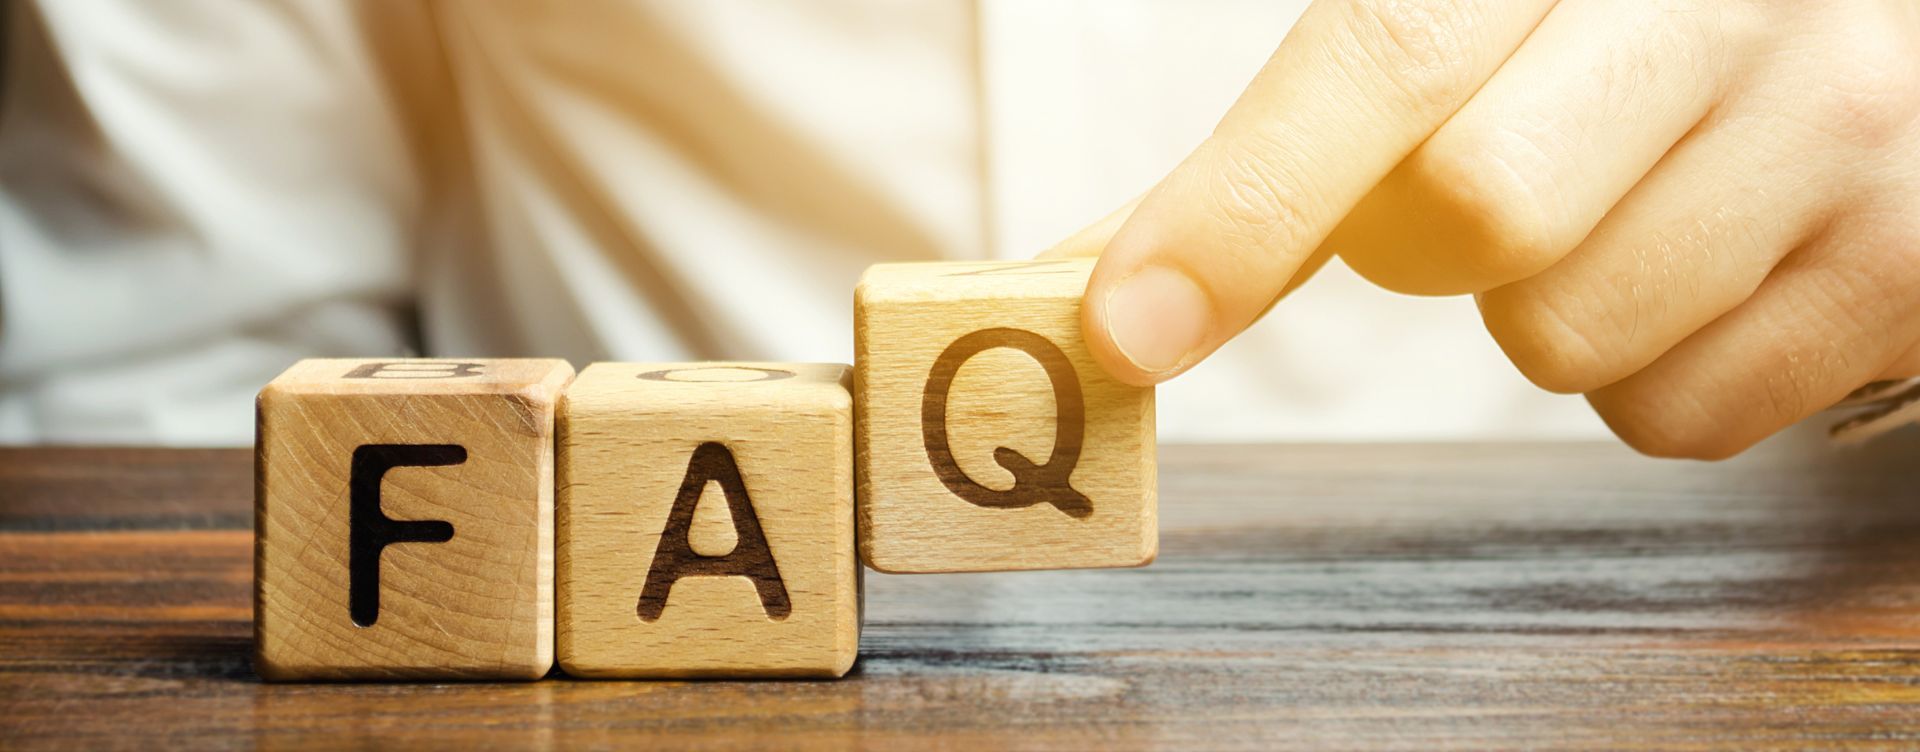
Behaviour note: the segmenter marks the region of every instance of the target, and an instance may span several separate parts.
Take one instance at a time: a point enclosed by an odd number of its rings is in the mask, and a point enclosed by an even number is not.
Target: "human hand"
[[[1085,297],[1084,328],[1095,357],[1122,381],[1145,385],[1177,376],[1243,330],[1333,254],[1382,287],[1415,294],[1476,294],[1485,324],[1515,365],[1537,386],[1582,394],[1621,439],[1646,454],[1703,458],[1727,457],[1876,379],[1920,374],[1920,5],[1907,0],[1318,0],[1306,13],[1207,141],[1149,193],[1053,249],[1047,255],[1101,255]]]

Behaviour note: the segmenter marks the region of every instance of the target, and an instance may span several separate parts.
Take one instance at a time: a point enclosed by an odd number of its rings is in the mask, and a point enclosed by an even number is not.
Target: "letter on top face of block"
[[[269,384],[259,394],[256,465],[256,669],[268,679],[538,679],[552,664],[553,415],[559,398],[574,372],[561,360],[302,360]]]
[[[868,565],[885,572],[909,573],[1136,566],[1151,562],[1157,551],[1154,391],[1119,383],[1093,361],[1081,338],[1080,298],[1091,274],[1092,260],[883,264],[868,269],[855,295],[857,425],[856,462],[860,495],[860,551]]]
[[[559,419],[558,586],[558,658],[563,671],[581,677],[837,677],[846,674],[857,656],[860,613],[860,572],[854,547],[851,377],[845,365],[745,363],[639,364],[601,363],[585,368],[562,402]]]

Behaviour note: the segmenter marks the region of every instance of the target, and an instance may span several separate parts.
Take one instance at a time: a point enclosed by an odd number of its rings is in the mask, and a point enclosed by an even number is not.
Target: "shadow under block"
[[[574,371],[561,360],[302,360],[266,386],[258,396],[256,468],[255,666],[262,676],[276,680],[365,679],[539,679],[551,669],[553,609],[553,437],[555,408]]]
[[[1121,384],[1093,361],[1080,335],[1080,299],[1090,276],[1092,260],[883,264],[868,269],[855,295],[857,427],[856,454],[861,554],[867,565],[884,572],[913,573],[1138,566],[1151,562],[1157,550],[1154,390]]]
[[[860,624],[860,570],[855,550],[850,373],[845,365],[756,363],[631,364],[599,363],[585,368],[562,402],[559,415],[558,584],[558,661],[565,672],[579,677],[838,677],[848,672],[857,655]]]

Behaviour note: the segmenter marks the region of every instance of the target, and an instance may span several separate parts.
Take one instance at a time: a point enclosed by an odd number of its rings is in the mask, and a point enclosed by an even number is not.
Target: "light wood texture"
[[[941,749],[1111,750],[1914,749],[1920,732],[1920,430],[1848,451],[1775,444],[1722,465],[1644,460],[1613,444],[1163,446],[1164,552],[1149,569],[870,578],[864,657],[843,681],[261,684],[250,668],[249,452],[0,449],[0,510],[33,509],[0,528],[0,746],[12,752],[71,749]],[[153,497],[160,516],[121,502]]]
[[[729,363],[659,364],[598,363],[586,368],[564,398],[559,420],[559,502],[558,655],[563,671],[579,677],[839,677],[850,669],[858,652],[861,598],[853,516],[852,421],[849,368],[835,364]]]
[[[1139,566],[1152,560],[1157,550],[1157,489],[1153,390],[1118,383],[1093,361],[1080,336],[1080,299],[1091,270],[1091,259],[1053,261],[886,264],[870,268],[857,288],[855,310],[857,422],[856,465],[859,478],[861,553],[868,566],[886,572],[911,573]]]
[[[256,667],[263,677],[280,680],[477,678],[534,679],[546,674],[552,663],[552,580],[553,426],[556,401],[574,373],[565,361],[552,360],[403,361],[305,360],[272,381],[259,395],[257,465]]]

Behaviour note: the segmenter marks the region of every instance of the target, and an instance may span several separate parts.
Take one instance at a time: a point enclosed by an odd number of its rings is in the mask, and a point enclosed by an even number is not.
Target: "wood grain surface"
[[[1920,440],[1900,435],[1851,453],[1777,442],[1726,464],[1646,461],[1612,445],[1511,445],[1166,447],[1162,457],[1164,545],[1159,561],[1143,569],[869,578],[863,658],[843,681],[669,682],[546,681],[514,684],[262,684],[250,669],[250,534],[245,521],[249,452],[0,449],[0,608],[0,748],[599,748],[1426,749],[1914,749],[1920,736]],[[155,513],[120,504],[146,487],[163,501]]]
[[[856,442],[861,554],[867,565],[888,573],[930,573],[1140,566],[1153,560],[1157,547],[1154,389],[1120,384],[1094,362],[1081,337],[1080,301],[1092,269],[1092,259],[880,264],[867,269],[855,293]]]
[[[585,368],[564,397],[558,419],[557,662],[573,677],[744,677],[833,678],[844,674],[854,663],[859,634],[860,580],[854,540],[851,371],[843,364],[741,363],[647,364],[599,362]]]

